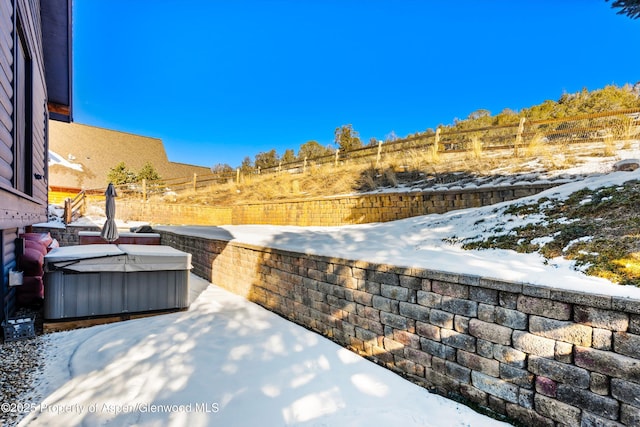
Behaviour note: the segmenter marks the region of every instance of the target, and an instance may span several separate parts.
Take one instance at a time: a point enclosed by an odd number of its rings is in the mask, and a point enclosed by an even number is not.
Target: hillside
[[[205,191],[184,193],[165,203],[195,203],[223,205],[227,203],[307,197],[327,197],[348,193],[424,191],[485,186],[499,186],[537,182],[555,182],[564,188],[562,198],[550,189],[542,196],[486,208],[474,217],[472,224],[447,223],[444,218],[456,217],[453,211],[450,216],[428,215],[433,218],[448,232],[437,235],[442,244],[469,250],[505,249],[520,254],[529,254],[551,266],[568,262],[572,269],[616,283],[640,286],[640,235],[637,231],[640,221],[640,213],[637,208],[640,200],[640,186],[636,173],[618,172],[620,183],[602,188],[592,183],[612,172],[615,163],[623,159],[640,159],[640,140],[619,142],[613,151],[605,155],[602,144],[580,144],[563,153],[543,153],[515,158],[507,153],[471,159],[462,154],[421,169],[388,165],[384,168],[361,167],[320,169],[306,175],[279,174],[242,184],[231,183]],[[384,246],[386,242],[380,241],[377,245]],[[399,229],[394,235],[405,233]],[[396,252],[390,246],[388,252]],[[403,238],[413,239],[410,235]]]
[[[537,196],[492,206],[386,223],[339,227],[307,227],[243,226],[193,227],[199,233],[209,229],[227,229],[234,238],[261,245],[278,245],[284,242],[294,246],[284,248],[296,251],[297,233],[309,239],[298,243],[306,249],[317,246],[325,234],[330,235],[325,248],[332,256],[339,256],[342,248],[348,251],[342,255],[349,258],[351,253],[359,253],[370,262],[407,263],[417,256],[420,263],[427,260],[441,268],[457,268],[458,260],[450,265],[434,256],[449,253],[469,252],[469,258],[479,260],[474,270],[479,273],[478,265],[485,265],[486,274],[492,277],[503,270],[505,279],[535,283],[547,276],[550,281],[557,280],[560,270],[593,276],[612,282],[640,287],[640,212],[637,208],[640,198],[639,171],[611,173],[615,163],[623,159],[640,159],[640,140],[620,142],[615,151],[606,157],[599,144],[583,145],[572,154],[531,156],[514,159],[509,156],[488,158],[484,161],[460,159],[439,164],[440,173],[390,170],[373,175],[371,167],[338,174],[319,170],[307,175],[276,174],[251,183],[229,183],[206,191],[186,192],[180,195],[159,196],[151,203],[241,203],[245,200],[268,200],[267,193],[274,199],[285,200],[289,197],[327,197],[339,195],[338,187],[351,193],[425,191],[458,187],[471,188],[486,185],[508,185],[539,181],[554,181],[559,185]],[[493,250],[502,250],[500,257],[505,266],[498,266]],[[100,213],[95,211],[96,217],[82,219],[100,225]],[[611,175],[617,180],[613,185],[606,179]],[[351,240],[348,236],[351,231],[359,236]],[[520,270],[536,271],[533,277]],[[290,191],[297,181],[299,192]],[[400,254],[398,259],[387,259],[392,254]],[[433,248],[427,255],[421,248]],[[259,235],[267,233],[270,237],[264,240]],[[405,248],[397,248],[397,244],[410,245]],[[302,191],[303,185],[314,191]],[[368,245],[355,244],[372,240]],[[278,192],[275,183],[284,191]],[[411,223],[421,224],[406,228]]]
[[[520,184],[537,182],[578,183],[612,171],[613,163],[622,159],[640,158],[640,114],[637,84],[620,89],[611,86],[598,91],[563,95],[558,102],[549,101],[518,113],[506,111],[494,116],[482,111],[437,132],[429,131],[404,139],[399,149],[392,150],[393,142],[385,143],[385,156],[375,156],[376,145],[333,155],[326,161],[297,162],[269,170],[252,168],[217,177],[204,185],[196,186],[192,176],[180,184],[167,181],[156,182],[147,187],[145,197],[149,203],[225,206],[264,202],[390,192],[412,192]],[[536,253],[547,262],[559,257],[572,262],[575,268],[617,283],[639,285],[640,238],[634,230],[640,222],[636,214],[639,193],[637,184],[622,182],[614,188],[583,190],[577,186],[575,194],[558,199],[553,197],[521,205],[517,203],[490,215],[508,218],[491,226],[479,221],[476,227],[485,230],[478,235],[460,236],[455,228],[442,240],[458,245],[463,249],[508,249],[520,253]],[[126,185],[120,196],[141,199],[141,186]]]
[[[417,150],[388,157],[376,167],[370,162],[344,162],[337,166],[332,164],[309,168],[306,173],[294,173],[284,172],[276,174],[246,176],[239,183],[232,179],[224,183],[212,185],[204,189],[157,195],[156,199],[168,203],[179,203],[223,206],[255,202],[382,192],[424,191],[469,186],[507,185],[511,183],[526,181],[572,180],[581,179],[595,170],[603,171],[617,160],[633,156],[635,144],[631,141],[622,141],[614,144],[599,142],[537,146],[532,145],[518,157],[514,156],[512,149],[496,150],[482,152],[460,152],[444,153],[435,158],[429,152]]]

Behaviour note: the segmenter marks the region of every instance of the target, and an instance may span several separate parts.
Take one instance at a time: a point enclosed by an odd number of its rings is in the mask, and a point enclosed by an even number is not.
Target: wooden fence
[[[66,198],[64,202],[64,220],[65,224],[68,224],[85,214],[86,210],[86,195],[85,191],[82,191],[73,198]]]
[[[565,145],[589,142],[626,140],[636,138],[640,135],[640,108],[622,110],[563,118],[535,121],[531,121],[521,118],[516,122],[502,125],[479,128],[461,129],[447,126],[438,128],[435,132],[426,132],[398,140],[383,142],[344,152],[337,150],[331,155],[302,159],[268,168],[254,169],[248,172],[238,169],[234,172],[203,174],[171,179],[165,179],[125,184],[116,186],[119,196],[145,200],[153,195],[190,190],[196,190],[230,182],[239,182],[248,174],[256,176],[285,172],[290,173],[305,173],[312,167],[332,164],[337,167],[344,164],[366,163],[378,166],[383,160],[418,152],[432,153],[434,155],[470,152],[478,149],[483,151],[502,150],[512,150],[515,157],[520,156],[525,148],[535,142],[549,146]],[[103,188],[93,192],[104,192]]]

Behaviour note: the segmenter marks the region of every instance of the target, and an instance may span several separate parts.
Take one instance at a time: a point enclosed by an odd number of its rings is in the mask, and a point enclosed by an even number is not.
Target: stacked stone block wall
[[[457,209],[479,207],[533,195],[552,187],[554,184],[541,183],[516,186],[416,192],[369,194],[336,198],[320,198],[292,200],[281,202],[266,202],[219,207],[150,202],[119,200],[117,206],[118,218],[136,221],[145,221],[156,224],[221,225],[255,224],[313,226],[334,226],[352,224],[391,221],[421,215],[446,212]]]
[[[117,201],[117,218],[129,221],[141,221],[155,224],[194,225],[213,225],[232,224],[232,208],[228,207],[216,207],[197,205],[176,204],[153,201],[143,202],[135,200],[129,200],[123,199]]]
[[[181,235],[171,231],[158,230],[162,235],[162,242],[193,254],[194,272],[231,291],[247,298],[292,321],[311,329],[431,390],[475,404],[527,426],[639,426],[640,419],[640,301],[495,280],[474,276],[308,255],[237,243]]]
[[[102,230],[97,226],[75,226],[71,225],[63,228],[39,227],[32,227],[33,232],[42,233],[49,232],[53,238],[57,240],[60,246],[71,246],[79,244],[79,233],[82,231],[91,231],[93,232]]]

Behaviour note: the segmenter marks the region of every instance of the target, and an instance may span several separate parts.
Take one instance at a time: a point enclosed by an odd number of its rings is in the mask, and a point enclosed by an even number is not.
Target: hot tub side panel
[[[189,270],[130,272],[73,272],[57,270],[45,274],[45,292],[44,317],[49,320],[109,315],[150,311],[187,308],[189,304]]]
[[[187,308],[189,305],[189,272],[185,270],[172,270],[168,271],[152,271],[125,273],[125,291],[126,310],[129,312],[136,312],[160,310]]]
[[[105,315],[123,312],[125,306],[124,293],[124,272],[91,272],[77,273],[56,271],[45,274],[45,292],[44,313],[45,319],[58,319]]]

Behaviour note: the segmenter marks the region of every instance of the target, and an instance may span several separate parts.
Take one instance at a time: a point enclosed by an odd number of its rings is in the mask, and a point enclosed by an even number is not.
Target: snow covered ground
[[[48,335],[44,357],[47,363],[36,387],[33,409],[20,425],[39,426],[51,425],[230,426],[398,426],[497,426],[502,424],[473,412],[469,408],[439,397],[346,350],[247,301],[193,276],[194,289],[203,290],[189,311]],[[503,212],[511,203],[412,218],[393,222],[340,227],[291,227],[257,226],[179,227],[179,232],[213,237],[220,236],[236,241],[307,253],[461,273],[569,289],[640,298],[640,288],[617,286],[603,279],[586,276],[562,258],[547,262],[539,255],[502,250],[462,251],[459,240],[482,235],[500,224],[509,229],[537,219],[505,216]],[[619,185],[628,180],[640,179],[640,171],[611,173],[601,164],[583,181],[563,185],[517,203],[526,203],[540,197],[563,198],[580,188]],[[637,151],[622,158],[640,157]]]
[[[583,188],[594,189],[607,186],[617,186],[627,181],[640,179],[640,168],[632,172],[615,172],[603,174],[595,174],[581,181],[565,184],[526,198],[489,206],[410,218],[393,222],[334,227],[307,227],[250,225],[209,227],[199,226],[160,226],[155,228],[197,236],[226,238],[234,241],[310,254],[322,255],[406,267],[415,267],[455,273],[463,273],[496,279],[534,284],[548,287],[578,290],[595,293],[640,298],[640,288],[616,285],[605,279],[589,276],[574,268],[574,263],[561,257],[547,260],[537,253],[524,254],[509,250],[465,250],[461,248],[461,241],[467,238],[479,237],[500,227],[506,232],[513,228],[542,219],[535,216],[517,216],[505,214],[503,210],[515,203],[530,203],[542,197],[563,199]]]
[[[477,413],[467,407],[434,394],[347,350],[248,301],[192,276],[192,288],[198,296],[188,311],[52,334],[39,339],[46,339],[45,368],[34,387],[42,398],[35,399],[30,412],[19,425],[24,426],[268,426],[379,426],[486,427],[507,425]]]

